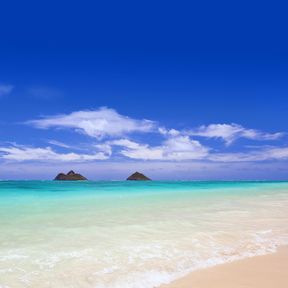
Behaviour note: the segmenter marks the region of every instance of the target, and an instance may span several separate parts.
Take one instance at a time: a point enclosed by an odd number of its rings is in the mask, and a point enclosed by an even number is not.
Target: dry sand
[[[194,272],[189,275],[170,284],[161,286],[161,288],[288,288],[288,247],[284,247],[279,249],[276,253],[263,256],[259,256],[217,266]]]

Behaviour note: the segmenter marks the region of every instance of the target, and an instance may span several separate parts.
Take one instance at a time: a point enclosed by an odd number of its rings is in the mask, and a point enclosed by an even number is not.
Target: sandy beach
[[[277,288],[288,287],[287,269],[288,265],[288,232],[287,228],[288,182],[239,182],[145,181],[140,182],[126,181],[0,181],[0,288],[7,288],[56,288],[60,287],[91,288],[152,288],[158,287],[221,288],[266,287]],[[277,247],[283,247],[276,253],[261,257],[256,255],[266,255],[275,251]],[[231,262],[251,256],[242,261]]]
[[[282,247],[275,253],[263,256],[259,256],[221,265],[206,269],[194,272],[185,277],[170,284],[161,286],[161,288],[241,288],[271,288],[275,287],[280,288],[284,288],[288,287],[288,275],[287,271],[288,265],[288,247]]]

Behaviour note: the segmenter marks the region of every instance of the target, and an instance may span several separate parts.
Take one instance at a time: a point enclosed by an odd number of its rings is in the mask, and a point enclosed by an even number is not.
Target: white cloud
[[[188,160],[208,160],[214,162],[255,162],[271,160],[288,160],[288,147],[265,147],[263,148],[245,152],[233,153],[214,153],[208,148],[204,146],[199,142],[191,139],[187,136],[176,136],[174,137],[170,137],[158,146],[150,146],[147,144],[143,144],[137,143],[128,139],[120,139],[107,142],[108,145],[115,145],[125,148],[119,151],[122,155],[132,159],[145,160],[173,161]]]
[[[164,141],[161,146],[156,146],[152,147],[146,144],[140,144],[127,139],[122,139],[109,142],[112,145],[117,145],[125,148],[119,152],[126,157],[133,159],[150,160],[189,160],[203,159],[208,155],[209,149],[201,145],[198,141],[192,140],[187,136],[174,136],[176,137],[171,137]]]
[[[256,150],[251,151],[244,153],[245,152],[233,153],[217,153],[209,155],[208,159],[212,161],[221,162],[254,162],[258,161],[277,160],[284,160],[288,159],[288,147],[269,147],[271,148],[267,148]]]
[[[151,147],[148,145],[139,145],[139,147],[135,149],[128,148],[121,150],[121,152],[120,153],[125,156],[132,159],[149,160],[164,160],[163,157],[163,150],[161,146],[155,147]]]
[[[71,152],[69,153],[58,153],[53,150],[49,147],[41,148],[36,148],[23,146],[13,145],[15,146],[4,147],[0,147],[0,158],[5,160],[18,161],[20,162],[25,161],[39,161],[72,162],[81,162],[97,160],[105,160],[109,158],[110,154],[102,151],[92,154],[79,154]]]
[[[29,121],[27,123],[42,129],[54,127],[57,128],[71,128],[78,132],[100,139],[106,136],[118,137],[135,132],[150,132],[154,130],[155,126],[154,122],[147,120],[139,120],[130,118],[122,115],[113,109],[103,107],[97,110],[85,111],[79,111],[68,114],[59,115],[48,117],[42,119]]]
[[[44,117],[41,119],[28,121],[27,123],[41,129],[54,128],[69,128],[92,137],[100,139],[104,137],[121,137],[136,132],[157,132],[165,137],[188,136],[198,136],[210,138],[219,138],[225,141],[227,145],[229,145],[239,138],[245,138],[255,140],[275,140],[280,138],[285,133],[268,133],[253,129],[249,129],[237,124],[217,124],[203,125],[197,128],[188,130],[181,131],[174,129],[168,129],[162,126],[159,127],[156,122],[144,119],[142,120],[135,119],[119,114],[116,110],[104,107],[94,110],[78,111],[68,114],[64,114],[48,117]]]
[[[115,140],[107,142],[108,144],[112,145],[121,146],[131,149],[138,149],[142,146],[148,146],[146,145],[142,145],[133,141],[132,141],[128,139],[117,139],[119,140]]]
[[[59,141],[55,140],[49,140],[48,143],[52,145],[64,148],[72,148],[71,146]]]
[[[0,84],[0,97],[6,95],[10,94],[12,91],[14,87],[15,86],[9,85]]]
[[[44,129],[53,128],[69,128],[78,132],[97,139],[98,143],[91,144],[93,148],[97,153],[92,154],[60,153],[53,151],[50,147],[44,148],[32,148],[16,146],[6,148],[0,147],[0,154],[2,150],[2,158],[19,161],[30,160],[51,161],[49,160],[72,161],[87,161],[109,159],[116,146],[121,147],[115,150],[129,159],[163,161],[202,160],[216,162],[245,162],[286,159],[288,158],[288,148],[266,147],[265,146],[236,153],[220,153],[215,152],[210,148],[203,145],[198,141],[192,138],[192,136],[198,136],[210,138],[220,138],[228,145],[239,138],[244,138],[256,140],[275,140],[281,137],[285,133],[268,133],[253,129],[249,129],[237,124],[211,124],[207,126],[203,126],[190,130],[184,130],[168,129],[152,121],[134,119],[120,114],[115,110],[104,107],[95,110],[85,111],[79,111],[68,114],[56,115],[26,122],[35,127]],[[136,132],[151,133],[156,133],[164,138],[160,143],[153,146],[147,143],[138,143],[125,137]],[[49,143],[59,147],[75,149],[67,144],[52,139]],[[105,142],[99,140],[109,137]]]
[[[167,136],[177,136],[181,134],[181,132],[175,129],[167,129],[164,127],[159,127],[159,129],[158,130],[160,134]],[[182,133],[183,135],[183,132]]]
[[[211,124],[207,126],[203,125],[196,129],[191,130],[187,133],[190,135],[197,136],[201,136],[209,138],[220,138],[225,141],[227,145],[229,145],[239,138],[244,138],[256,140],[275,140],[280,138],[284,133],[267,133],[253,129],[247,129],[240,125],[236,124]]]
[[[111,156],[112,154],[112,150],[111,146],[105,143],[101,143],[103,144],[98,144],[94,145],[96,149],[104,153],[106,154],[104,155],[108,155]]]

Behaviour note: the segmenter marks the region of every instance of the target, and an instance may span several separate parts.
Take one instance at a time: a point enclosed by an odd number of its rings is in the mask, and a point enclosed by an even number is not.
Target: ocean
[[[147,288],[158,287],[195,270],[248,257],[275,252],[278,246],[288,245],[288,182],[180,182],[167,182],[149,181],[145,182],[91,181],[75,182],[31,181],[0,181],[0,288]]]

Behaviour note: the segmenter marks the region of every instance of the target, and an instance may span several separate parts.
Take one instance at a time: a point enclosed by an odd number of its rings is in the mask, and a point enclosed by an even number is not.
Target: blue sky
[[[89,2],[62,3],[16,2],[2,4],[1,24],[0,71],[0,179],[49,179],[59,172],[73,169],[83,173],[91,179],[123,179],[137,169],[146,173],[153,179],[287,179],[288,171],[287,115],[288,107],[288,42],[286,38],[287,20],[283,3],[253,2],[209,2],[194,4],[188,2],[107,2],[102,4]]]

